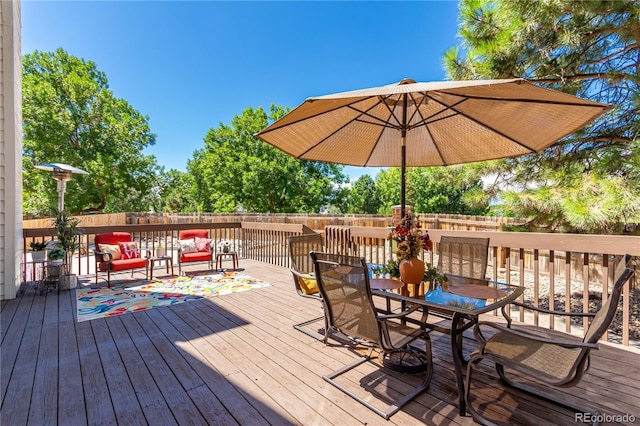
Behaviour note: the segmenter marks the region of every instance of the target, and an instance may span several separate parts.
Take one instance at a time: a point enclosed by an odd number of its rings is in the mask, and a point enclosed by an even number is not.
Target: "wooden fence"
[[[436,243],[442,235],[490,237],[489,277],[495,280],[520,284],[527,288],[524,297],[535,306],[542,304],[561,310],[594,311],[594,296],[605,297],[612,283],[612,266],[616,256],[629,253],[635,257],[637,271],[640,254],[640,237],[624,236],[500,232],[492,231],[466,231],[443,229],[429,229],[430,236]],[[314,232],[312,228],[304,224],[245,221],[212,221],[195,222],[190,219],[182,217],[181,223],[124,224],[105,226],[87,225],[83,215],[80,225],[84,231],[79,250],[74,259],[74,272],[84,275],[94,273],[95,263],[91,250],[95,234],[116,231],[129,231],[147,252],[154,253],[161,242],[175,257],[177,250],[176,240],[181,229],[207,228],[215,245],[221,239],[230,239],[240,257],[253,259],[285,267],[289,266],[287,238],[292,235]],[[323,231],[327,249],[334,252],[353,254],[365,257],[369,263],[385,263],[392,255],[388,239],[389,231],[388,227],[342,226],[326,226]],[[624,289],[619,333],[615,334],[617,341],[628,346],[630,338],[640,340],[639,296],[636,288],[640,278],[636,275],[632,284]],[[25,227],[23,247],[26,253],[29,242],[33,240],[52,240],[56,233],[52,227],[35,229]],[[530,319],[521,311],[517,313],[520,320],[553,328],[555,319],[535,315]],[[436,265],[438,249],[436,244],[435,252],[428,252],[424,261]],[[564,328],[571,333],[576,325],[566,321]]]
[[[251,222],[260,223],[301,224],[320,232],[328,226],[373,227],[389,227],[393,225],[393,217],[388,215],[358,215],[354,214],[340,215],[318,214],[279,214],[245,213],[232,213],[121,213],[75,216],[81,220],[82,226],[106,226],[129,225],[187,223]],[[522,220],[511,218],[459,215],[441,214],[420,214],[422,224],[431,229],[474,230],[500,231],[505,225],[521,224]],[[23,221],[23,229],[51,227],[51,219],[31,219]]]
[[[386,215],[337,215],[315,214],[270,214],[237,212],[239,213],[120,213],[76,216],[80,221],[82,227],[107,227],[145,225],[215,223],[243,223],[298,224],[321,233],[328,227],[337,226],[348,227],[353,233],[352,238],[367,238],[366,234],[371,227],[387,229],[393,225],[393,217]],[[501,231],[505,225],[513,225],[523,222],[518,219],[508,218],[443,214],[419,214],[422,227],[429,230],[476,231]],[[551,274],[552,267],[556,276],[565,272],[565,252],[556,250],[535,253],[531,250],[525,249],[522,258],[519,251],[509,251],[510,261],[513,265],[522,261],[526,270],[538,269],[541,274]],[[572,254],[570,275],[576,279],[582,279],[584,271],[583,261],[578,254]],[[602,275],[602,255],[592,255],[589,261],[588,275],[593,278]],[[52,227],[51,219],[23,220],[23,229]],[[498,246],[497,267],[505,268],[507,252],[506,247]],[[384,252],[372,251],[371,256],[382,256]],[[395,209],[394,214],[399,217],[399,210]],[[367,243],[363,246],[374,246]],[[551,252],[555,258],[550,258]],[[388,257],[388,252],[383,255]]]

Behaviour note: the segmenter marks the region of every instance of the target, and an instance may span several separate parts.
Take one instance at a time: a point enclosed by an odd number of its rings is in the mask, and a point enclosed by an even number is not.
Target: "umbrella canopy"
[[[405,168],[417,166],[442,166],[519,156],[540,151],[583,126],[608,110],[610,106],[537,86],[522,79],[451,81],[417,83],[407,78],[396,84],[310,98],[255,136],[296,158],[358,166],[401,167],[401,200],[403,217],[405,208]]]

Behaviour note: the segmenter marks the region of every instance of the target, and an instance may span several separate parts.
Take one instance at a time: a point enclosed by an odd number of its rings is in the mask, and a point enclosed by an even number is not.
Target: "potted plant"
[[[158,257],[162,257],[166,256],[166,249],[161,241],[159,243],[156,249],[156,256]]]
[[[386,277],[388,273],[389,278],[400,279],[400,275],[399,266],[400,261],[396,259],[390,259],[386,264],[372,270],[373,273]]]
[[[63,248],[59,247],[54,247],[48,251],[48,263],[54,265],[61,265],[63,262],[66,256],[66,252]]]
[[[47,243],[43,241],[30,241],[31,254],[31,258],[33,262],[44,262],[46,258],[46,251]]]
[[[441,274],[436,267],[427,264],[425,270],[423,281],[429,284],[428,290],[434,290],[441,286],[445,291],[448,286],[448,278],[446,274]]]
[[[56,243],[57,247],[63,249],[66,255],[64,261],[67,273],[63,275],[61,282],[61,288],[66,289],[75,288],[77,283],[77,275],[70,273],[74,251],[75,252],[79,246],[78,240],[83,231],[79,227],[79,221],[75,218],[69,216],[63,211],[57,211],[53,224],[57,232],[57,239]]]

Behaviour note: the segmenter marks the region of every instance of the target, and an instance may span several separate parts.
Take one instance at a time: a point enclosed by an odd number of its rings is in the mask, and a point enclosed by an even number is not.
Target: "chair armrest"
[[[519,302],[514,301],[512,304],[523,308],[539,312],[548,314],[561,316],[590,317],[595,317],[596,313],[589,313],[591,312],[583,313],[579,313],[559,311],[552,310],[536,307],[526,304]]]
[[[577,339],[568,339],[560,337],[550,336],[544,336],[510,328],[503,325],[490,322],[479,322],[474,329],[474,334],[478,342],[481,342],[481,347],[484,347],[486,340],[481,334],[480,327],[485,326],[496,329],[502,332],[522,337],[539,342],[557,345],[566,348],[581,348],[598,350],[599,348],[598,344],[592,343],[587,343]]]
[[[113,259],[113,254],[109,252],[104,252],[97,250],[93,250],[96,261],[97,262],[103,262],[110,263]],[[103,260],[99,260],[99,256],[101,256]],[[107,258],[105,261],[105,256],[107,256]]]
[[[392,314],[376,315],[377,320],[378,319],[392,319],[401,318],[421,308],[421,306],[417,304],[412,306],[404,311],[394,314]]]
[[[304,274],[297,271],[293,269],[290,269],[293,275],[302,278],[306,278],[313,277],[315,278],[313,274]]]

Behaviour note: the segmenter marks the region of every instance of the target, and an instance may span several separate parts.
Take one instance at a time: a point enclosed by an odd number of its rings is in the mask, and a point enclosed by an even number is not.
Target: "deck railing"
[[[635,257],[634,268],[640,273],[640,237],[629,236],[495,232],[440,230],[429,230],[430,238],[436,242],[443,236],[458,236],[491,238],[487,273],[489,279],[526,286],[526,290],[521,301],[537,307],[544,306],[552,310],[560,310],[566,312],[593,312],[604,302],[613,283],[614,264],[616,257],[629,253]],[[325,230],[326,243],[330,250],[366,257],[368,261],[375,263],[385,263],[392,255],[388,239],[390,230],[383,228],[341,227],[328,226]],[[637,273],[623,289],[621,317],[615,335],[609,336],[611,340],[629,346],[630,339],[640,342],[640,330],[637,313],[640,296],[638,286],[640,279]],[[555,329],[559,325],[568,333],[581,333],[587,325],[586,319],[579,323],[514,308],[515,320]],[[438,247],[437,242],[432,252],[423,253],[423,261],[433,265],[437,264]],[[631,310],[635,309],[636,315],[632,319]]]
[[[314,232],[302,224],[281,224],[238,222],[229,222],[217,223],[206,222],[202,223],[184,223],[106,226],[81,226],[82,233],[79,238],[79,248],[73,260],[73,271],[81,275],[86,275],[94,272],[95,260],[92,253],[95,235],[105,233],[118,231],[131,233],[133,240],[138,242],[141,250],[147,254],[154,255],[159,246],[166,248],[167,252],[176,256],[178,248],[178,236],[180,230],[191,229],[207,229],[214,247],[223,239],[231,241],[231,249],[237,252],[240,257],[253,259],[281,266],[289,267],[289,261],[287,241],[288,236]],[[28,248],[31,241],[50,241],[54,239],[56,234],[54,228],[39,228],[35,229],[23,229],[23,247],[25,254],[25,262],[28,256]]]
[[[583,312],[596,310],[601,302],[598,297],[605,297],[613,282],[612,277],[615,257],[628,253],[636,257],[635,269],[640,258],[640,241],[639,237],[593,235],[521,233],[479,231],[433,230],[428,232],[435,243],[444,235],[490,237],[488,276],[494,280],[522,285],[527,288],[523,300],[535,306],[545,305],[552,309]],[[287,238],[292,235],[315,232],[304,225],[258,222],[184,223],[102,226],[82,226],[84,233],[80,239],[80,247],[74,258],[73,271],[81,275],[94,274],[95,262],[92,253],[95,234],[117,231],[130,232],[144,251],[154,254],[160,243],[176,256],[178,232],[183,229],[208,229],[215,246],[221,239],[228,239],[241,258],[248,258],[284,267],[290,267]],[[374,263],[383,264],[393,255],[388,238],[390,229],[383,227],[327,226],[324,231],[327,250],[340,253],[359,255]],[[640,340],[640,328],[637,324],[638,284],[640,280],[637,273],[631,284],[624,287],[619,328],[608,339],[624,345]],[[514,319],[551,328],[562,327],[566,332],[580,333],[586,323],[573,323],[520,310],[514,312]],[[56,236],[53,228],[23,229],[25,254],[31,240],[52,240]],[[436,243],[433,251],[425,254],[425,263],[437,264],[438,247]],[[631,316],[634,308],[637,315]]]

